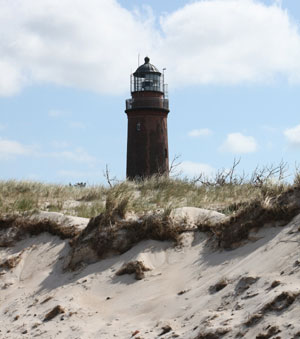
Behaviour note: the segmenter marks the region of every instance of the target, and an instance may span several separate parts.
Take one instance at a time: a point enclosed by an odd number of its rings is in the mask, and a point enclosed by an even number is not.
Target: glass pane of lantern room
[[[146,74],[145,77],[144,82],[142,84],[143,89],[146,91],[152,91],[153,89],[153,82],[151,74]]]
[[[157,91],[161,91],[160,80],[160,75],[156,74],[154,74],[153,77],[153,87],[154,89],[152,90]]]
[[[142,89],[142,82],[143,78],[142,78],[135,76],[134,77],[134,91],[141,91]]]

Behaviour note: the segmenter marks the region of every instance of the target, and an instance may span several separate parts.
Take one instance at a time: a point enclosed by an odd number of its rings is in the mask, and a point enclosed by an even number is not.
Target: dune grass
[[[37,210],[60,212],[78,216],[90,217],[98,214],[103,210],[105,198],[107,190],[104,186],[76,187],[67,185],[47,184],[37,182],[9,180],[11,181],[0,181],[0,214],[7,214],[27,212],[33,212]]]
[[[78,187],[66,185],[47,184],[25,181],[0,181],[0,214],[24,213],[33,212],[38,210],[59,212],[71,215],[89,218],[93,217],[104,211],[117,211],[120,216],[124,216],[126,212],[132,212],[138,214],[143,214],[154,211],[186,206],[213,209],[229,215],[243,205],[252,201],[261,199],[269,195],[273,196],[287,189],[290,185],[279,182],[275,183],[267,182],[262,185],[256,185],[249,182],[202,185],[190,179],[169,178],[161,176],[154,176],[142,181],[125,181],[116,183],[110,187],[100,186]]]

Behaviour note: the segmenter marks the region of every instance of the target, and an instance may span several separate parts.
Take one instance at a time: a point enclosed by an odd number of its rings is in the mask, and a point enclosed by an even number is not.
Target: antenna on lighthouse
[[[138,53],[138,68],[140,65],[140,53]]]
[[[167,98],[168,96],[167,89],[167,85],[165,83],[165,74],[166,68],[163,68],[163,76],[162,80],[163,82],[162,86],[163,84],[162,88],[163,86],[164,97]]]

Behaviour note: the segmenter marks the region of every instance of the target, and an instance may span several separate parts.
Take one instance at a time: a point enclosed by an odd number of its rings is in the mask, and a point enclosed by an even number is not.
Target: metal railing
[[[126,110],[130,109],[139,108],[153,108],[164,109],[168,110],[169,108],[169,100],[164,98],[141,98],[137,99],[127,99],[126,102]]]

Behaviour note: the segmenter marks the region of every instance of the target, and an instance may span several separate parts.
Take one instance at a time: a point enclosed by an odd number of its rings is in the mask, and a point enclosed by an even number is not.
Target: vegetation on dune
[[[68,239],[76,237],[80,233],[75,227],[71,226],[62,225],[54,221],[45,219],[43,220],[37,220],[31,219],[26,216],[21,216],[14,214],[15,215],[0,216],[0,247],[7,247],[12,246],[18,241],[22,239],[27,235],[38,235],[44,232],[47,232],[53,235],[59,236],[62,239]]]
[[[276,194],[268,195],[266,199],[252,201],[241,208],[228,219],[221,223],[210,228],[209,231],[213,232],[217,239],[220,247],[227,248],[231,248],[242,240],[247,239],[250,233],[253,229],[257,230],[270,222],[275,226],[283,226],[289,223],[292,219],[294,217],[300,213],[300,189],[298,186],[294,186]],[[203,225],[199,225],[200,231]]]
[[[145,275],[144,271],[145,272],[150,271],[150,269],[146,267],[142,261],[130,261],[132,262],[124,263],[123,265],[116,273],[117,276],[119,276],[127,274],[135,274],[135,278],[136,280],[140,280],[144,279]]]
[[[180,243],[180,236],[186,229],[175,224],[169,215],[172,208],[187,206],[214,209],[231,216],[220,223],[199,222],[198,230],[210,233],[217,242],[218,246],[224,248],[231,248],[248,238],[250,231],[262,227],[267,223],[286,224],[296,215],[300,213],[300,180],[297,174],[293,185],[284,181],[285,164],[274,167],[256,169],[249,179],[235,174],[236,161],[230,170],[219,171],[214,178],[208,179],[201,176],[191,179],[168,178],[164,176],[154,176],[145,180],[117,182],[113,184],[108,179],[109,187],[99,186],[88,187],[84,185],[70,186],[50,185],[32,182],[0,181],[0,231],[11,228],[15,237],[8,238],[1,236],[2,246],[10,246],[9,240],[13,242],[21,238],[26,234],[36,234],[47,232],[65,238],[72,238],[74,264],[85,246],[91,250],[91,257],[104,258],[108,251],[123,253],[137,243],[146,239],[173,241],[176,245]],[[81,233],[70,226],[60,225],[50,220],[35,221],[27,217],[37,210],[56,211],[66,214],[91,218],[87,227]],[[139,217],[131,220],[123,218],[129,213],[133,213]]]
[[[45,184],[37,182],[9,180],[11,181],[0,181],[0,214],[7,214],[29,212],[33,212],[40,210],[55,212],[60,212],[72,215],[87,217],[95,216],[103,210],[105,197],[107,190],[104,186],[97,186],[85,187],[65,185],[49,184]]]
[[[156,176],[138,181],[112,181],[107,173],[109,188],[102,185],[95,186],[42,184],[37,182],[15,181],[0,181],[0,214],[7,214],[29,212],[39,210],[61,212],[65,214],[89,218],[97,216],[106,209],[113,210],[115,205],[119,207],[118,215],[123,216],[129,211],[140,215],[150,212],[172,208],[187,206],[212,209],[230,215],[251,202],[261,200],[269,196],[274,196],[290,188],[291,184],[284,182],[285,164],[281,163],[277,166],[257,168],[248,178],[244,175],[237,175],[235,170],[240,161],[235,161],[231,169],[218,171],[214,177],[209,179],[201,175],[192,179],[169,178],[164,176]],[[299,175],[296,174],[295,183],[299,185]]]
[[[80,234],[70,241],[71,249],[70,255],[66,267],[68,269],[75,270],[83,264],[88,264],[113,255],[118,255],[124,253],[143,240],[148,240],[169,241],[179,245],[180,241],[180,235],[184,230],[180,227],[174,224],[170,217],[163,213],[145,216],[138,220],[121,220],[116,213],[111,213],[107,211],[94,218],[92,218],[86,228],[82,230]]]

